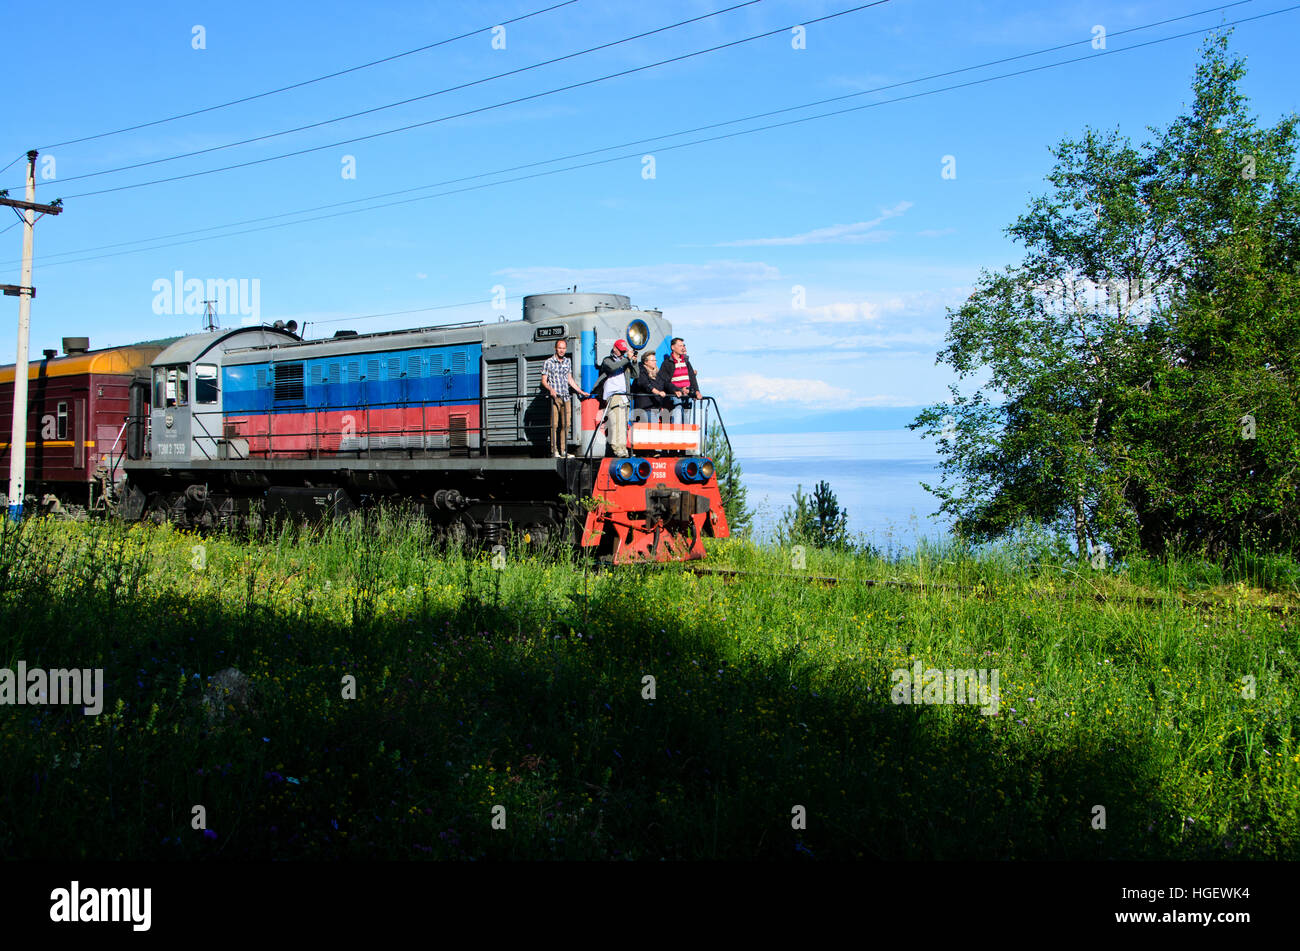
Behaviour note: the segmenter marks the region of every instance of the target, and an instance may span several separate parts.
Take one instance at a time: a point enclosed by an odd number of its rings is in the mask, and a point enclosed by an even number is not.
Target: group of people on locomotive
[[[584,391],[574,378],[571,360],[566,356],[567,342],[563,339],[556,340],[554,355],[543,365],[542,384],[551,397],[551,455],[573,457],[566,451],[571,409],[571,394],[575,392],[585,399],[597,399],[604,409],[610,449],[615,457],[628,457],[627,432],[629,406],[638,412],[638,417],[653,423],[663,422],[665,413],[672,424],[693,423],[693,402],[702,398],[694,368],[688,359],[684,339],[674,337],[662,368],[658,366],[654,352],[649,350],[637,357],[623,339],[616,340],[609,355],[600,363],[600,373],[590,391]]]

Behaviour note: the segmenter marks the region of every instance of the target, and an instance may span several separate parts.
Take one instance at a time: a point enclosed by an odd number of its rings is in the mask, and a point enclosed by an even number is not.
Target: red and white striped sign
[[[694,424],[650,423],[634,423],[631,427],[629,442],[629,448],[637,450],[688,451],[697,453],[701,452],[700,427]]]

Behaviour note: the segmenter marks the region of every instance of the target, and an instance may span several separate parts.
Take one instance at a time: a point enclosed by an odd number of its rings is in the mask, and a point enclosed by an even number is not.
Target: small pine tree
[[[803,544],[818,548],[848,549],[851,545],[847,529],[847,513],[840,508],[837,498],[828,483],[823,480],[818,482],[811,498],[802,492],[802,484],[798,485],[792,497],[793,505],[785,510],[777,530],[778,544]]]
[[[704,454],[712,460],[724,511],[732,537],[748,534],[752,527],[752,514],[747,503],[747,490],[742,480],[743,471],[717,425],[709,428],[705,441]]]
[[[848,547],[849,543],[847,528],[847,512],[841,509],[836,496],[826,481],[820,481],[815,488],[812,503],[812,510],[818,547],[842,549]]]
[[[811,545],[813,541],[811,527],[813,518],[809,501],[802,491],[802,485],[798,484],[792,497],[793,505],[785,509],[776,530],[777,544],[782,546],[798,544]]]

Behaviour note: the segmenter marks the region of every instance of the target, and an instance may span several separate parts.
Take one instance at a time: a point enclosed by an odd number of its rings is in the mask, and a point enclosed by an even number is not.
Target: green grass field
[[[511,551],[503,567],[438,543],[419,525],[392,515],[367,528],[358,522],[255,541],[189,535],[164,527],[34,521],[0,531],[0,667],[105,668],[107,700],[99,717],[68,707],[0,706],[0,857],[133,859],[430,858],[732,859],[919,858],[1300,858],[1300,739],[1297,735],[1295,614],[1300,574],[1291,562],[1242,563],[1228,570],[1194,562],[1143,563],[1097,572],[1030,553],[929,551],[896,561],[808,551],[805,570],[792,569],[791,552],[738,542],[714,542],[707,565],[756,573],[738,578],[695,574],[688,565],[596,571],[567,551],[534,557]],[[893,703],[891,671],[921,667],[998,670],[999,712],[993,717],[973,705]],[[199,701],[210,676],[230,666],[251,678],[250,702],[213,721]],[[865,586],[864,579],[906,581],[921,588]],[[194,806],[203,806],[207,830],[193,828]],[[838,586],[806,580],[808,575],[837,575]],[[347,676],[356,678],[356,699],[343,697]]]

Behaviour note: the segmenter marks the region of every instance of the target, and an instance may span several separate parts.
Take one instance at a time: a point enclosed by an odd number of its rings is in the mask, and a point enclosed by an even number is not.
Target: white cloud
[[[878,217],[867,221],[845,224],[839,224],[789,236],[745,239],[718,243],[716,247],[796,246],[818,244],[856,244],[881,242],[888,239],[893,233],[872,230],[891,218],[900,216],[913,206],[911,201],[901,201],[891,208],[883,209]]]
[[[969,296],[970,287],[959,286],[931,290],[868,294],[864,300],[835,300],[835,291],[827,292],[828,302],[811,287],[807,289],[807,304],[801,308],[793,308],[783,286],[780,292],[764,294],[761,299],[712,305],[699,312],[691,305],[680,307],[671,316],[674,321],[716,328],[762,327],[773,328],[775,332],[802,338],[810,334],[823,335],[829,326],[865,328],[897,323],[905,319],[914,329],[919,321],[937,328],[947,326],[943,318],[946,308],[958,305]],[[767,346],[776,346],[769,338]]]
[[[755,373],[718,377],[701,374],[700,386],[712,395],[718,395],[723,404],[760,403],[787,405],[795,404],[808,409],[847,409],[871,406],[914,405],[893,395],[861,396],[846,388],[834,386],[822,380],[772,377]]]
[[[812,324],[875,323],[889,314],[903,311],[907,306],[902,298],[895,296],[878,301],[836,301],[825,305],[808,307],[790,313],[793,318]]]
[[[543,289],[578,285],[579,291],[607,291],[631,296],[635,306],[662,306],[668,301],[685,298],[706,302],[718,300],[733,301],[746,291],[782,277],[779,268],[760,262],[732,261],[715,261],[701,264],[662,264],[588,269],[549,267],[504,268],[494,273],[527,293],[539,293]]]

